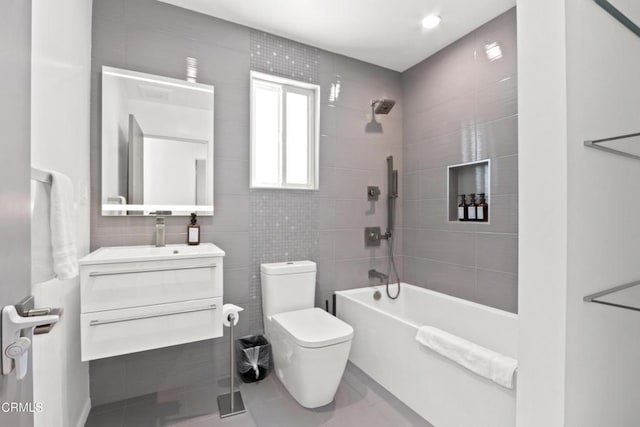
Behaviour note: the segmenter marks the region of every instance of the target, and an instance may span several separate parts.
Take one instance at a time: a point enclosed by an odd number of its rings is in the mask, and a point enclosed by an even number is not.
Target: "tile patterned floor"
[[[153,394],[97,407],[92,409],[85,427],[157,427],[161,426],[190,427],[234,426],[239,427],[313,427],[317,426],[338,427],[375,427],[432,426],[355,366],[349,363],[333,403],[311,410],[299,406],[273,374],[259,383],[239,385],[248,413],[220,420],[216,397],[228,391],[228,378],[203,387],[177,389]]]

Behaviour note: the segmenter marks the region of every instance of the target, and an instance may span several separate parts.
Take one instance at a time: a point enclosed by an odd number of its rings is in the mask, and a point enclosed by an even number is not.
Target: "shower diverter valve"
[[[364,233],[365,240],[365,247],[380,247],[381,243],[382,236],[381,227],[365,227],[365,235]]]

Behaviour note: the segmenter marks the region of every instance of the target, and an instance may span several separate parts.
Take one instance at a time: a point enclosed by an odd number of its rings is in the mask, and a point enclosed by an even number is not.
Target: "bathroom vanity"
[[[81,300],[81,354],[84,361],[159,348],[222,336],[223,272],[224,251],[209,242],[198,246],[178,245],[162,246],[102,247],[80,260]]]

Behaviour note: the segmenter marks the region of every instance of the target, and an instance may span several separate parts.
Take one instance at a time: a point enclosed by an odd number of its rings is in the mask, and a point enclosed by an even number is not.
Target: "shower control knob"
[[[368,201],[376,201],[378,200],[381,193],[381,190],[376,186],[368,186],[367,189],[367,197]]]
[[[381,227],[365,227],[364,239],[365,247],[376,247],[380,246],[381,238],[382,238],[381,233]]]

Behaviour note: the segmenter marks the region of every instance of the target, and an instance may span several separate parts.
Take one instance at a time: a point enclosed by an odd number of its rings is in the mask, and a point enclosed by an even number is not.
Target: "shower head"
[[[371,105],[375,114],[389,114],[389,113],[397,101],[390,99],[383,98],[378,100],[373,100]]]

